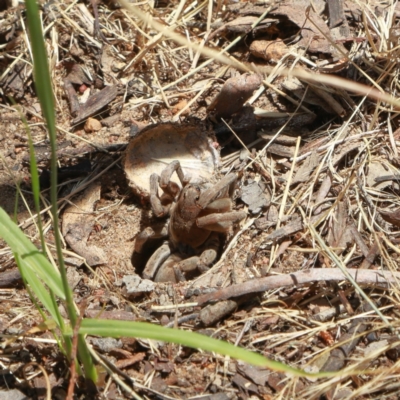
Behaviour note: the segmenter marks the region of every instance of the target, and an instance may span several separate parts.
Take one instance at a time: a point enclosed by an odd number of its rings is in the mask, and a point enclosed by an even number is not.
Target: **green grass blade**
[[[47,289],[42,282],[30,268],[26,268],[23,261],[21,261],[21,257],[16,256],[17,264],[18,264],[21,275],[26,283],[30,286],[31,290],[36,296],[41,303],[50,314],[55,321],[58,321],[58,317],[59,313]]]
[[[51,206],[51,210],[53,218],[54,236],[62,287],[63,291],[62,296],[66,301],[66,306],[71,325],[74,327],[76,323],[77,317],[71,288],[69,287],[62,250],[61,234],[59,230],[57,199],[57,134],[55,120],[55,105],[54,100],[47,54],[46,52],[43,32],[38,7],[36,0],[25,0],[29,33],[33,57],[34,75],[35,87],[47,125],[49,135],[51,151],[51,185],[50,190]],[[97,380],[97,372],[95,368],[90,354],[83,337],[78,336],[78,353],[79,357],[84,364],[86,377],[96,382]]]
[[[35,155],[35,151],[32,139],[31,131],[28,123],[25,117],[17,106],[16,110],[19,114],[25,128],[28,140],[29,149],[30,165],[31,183],[34,202],[35,210],[38,215],[37,224],[41,242],[42,247],[42,251],[45,255],[45,242],[42,225],[42,221],[40,217],[40,188],[39,175],[38,168]],[[15,207],[14,219],[17,223],[17,217],[16,212],[18,204],[18,199],[20,190],[18,187]],[[16,104],[14,98],[9,97],[10,102],[15,106]]]
[[[107,337],[128,337],[150,339],[180,344],[189,347],[214,352],[222,355],[226,355],[249,363],[255,365],[269,368],[273,370],[287,372],[297,376],[327,376],[327,373],[313,374],[309,374],[301,370],[296,369],[279,362],[271,360],[251,351],[246,350],[223,341],[207,337],[196,333],[175,329],[171,329],[155,325],[149,323],[139,322],[110,320],[92,319],[83,319],[80,328],[79,332],[84,334]]]
[[[13,253],[19,255],[22,268],[24,269],[28,269],[41,279],[56,295],[62,299],[65,299],[63,288],[59,273],[51,264],[47,259],[24,234],[12,220],[4,210],[0,207],[0,237],[2,237],[10,247]],[[26,277],[29,284],[32,285],[32,282],[28,280],[32,276],[29,273],[23,272]]]
[[[54,236],[58,262],[66,305],[67,311],[72,324],[74,327],[77,318],[76,311],[74,307],[72,292],[68,283],[62,250],[61,234],[59,230],[59,225],[57,201],[57,134],[55,120],[55,105],[49,69],[48,59],[45,47],[44,37],[40,19],[38,5],[36,0],[25,0],[26,9],[29,32],[29,38],[31,43],[33,58],[33,64],[35,87],[47,125],[51,150],[51,185],[50,189],[51,205],[51,209],[53,220]]]
[[[45,47],[44,39],[38,7],[36,0],[25,0],[29,32],[29,38],[32,46],[32,50],[34,65],[35,90],[39,98],[43,114],[46,120],[49,130],[54,130],[54,134],[56,134],[55,127],[55,105],[49,70],[48,58]]]

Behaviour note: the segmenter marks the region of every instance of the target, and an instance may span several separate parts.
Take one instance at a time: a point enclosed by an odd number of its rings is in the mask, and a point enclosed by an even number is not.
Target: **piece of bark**
[[[237,364],[238,371],[245,375],[250,379],[256,384],[258,385],[265,386],[271,373],[271,370],[267,368],[259,367],[255,366],[242,362],[239,361]]]
[[[107,86],[99,92],[93,95],[88,99],[84,105],[81,105],[78,113],[77,117],[73,119],[72,124],[73,125],[79,124],[85,120],[89,117],[95,114],[115,99],[118,91],[117,86],[113,85],[114,86]]]
[[[269,153],[277,155],[281,157],[289,158],[294,156],[295,148],[273,143],[267,147],[266,152]]]
[[[21,282],[21,276],[18,270],[19,269],[14,269],[10,270],[4,271],[0,273],[0,288],[8,288],[12,287]]]
[[[397,227],[400,227],[400,208],[399,208],[394,211],[387,211],[380,209],[379,208],[379,212],[383,219],[393,225]]]
[[[245,378],[241,375],[239,374],[235,374],[232,379],[232,382],[247,393],[249,391],[258,394],[258,389],[256,385]]]
[[[316,115],[312,113],[297,113],[291,116],[287,116],[280,118],[272,118],[256,117],[254,110],[252,107],[245,106],[242,111],[234,116],[228,126],[239,135],[242,141],[246,144],[250,143],[257,139],[257,131],[264,129],[269,130],[278,128],[288,122],[288,127],[299,129],[299,128],[312,123],[315,119]],[[220,122],[213,128],[216,135],[222,135],[231,134],[231,131],[226,124]],[[242,147],[239,142],[240,148]]]
[[[224,317],[231,314],[238,306],[238,302],[231,300],[225,300],[227,301],[222,301],[215,304],[209,305],[202,309],[199,315],[200,319],[204,326],[208,327],[213,325]]]
[[[213,32],[208,36],[207,41],[211,40],[215,37],[226,33],[247,34],[252,31],[252,25],[259,19],[257,16],[248,15],[246,16],[241,16],[220,26]],[[253,29],[254,34],[268,30],[270,26],[279,22],[277,19],[265,18]]]
[[[65,78],[64,81],[64,89],[70,105],[70,112],[73,117],[75,117],[80,107],[80,104],[74,87],[69,79]]]
[[[328,0],[329,21],[329,25],[330,31],[332,37],[337,43],[347,39],[350,35],[350,28],[344,12],[343,5],[343,0]]]
[[[99,310],[86,310],[85,312],[85,316],[91,318],[97,318],[115,320],[133,321],[137,320],[137,318],[135,314],[131,312],[120,310],[107,311],[103,309]]]
[[[317,205],[324,201],[330,190],[332,185],[332,177],[329,171],[327,175],[322,182],[320,187],[316,195],[315,202],[316,207],[313,211],[313,215],[318,215],[322,212],[322,207]]]
[[[339,281],[346,280],[346,277],[340,269],[336,268],[317,268],[315,269],[277,276],[270,276],[263,278],[259,278],[239,284],[233,285],[223,289],[197,297],[196,301],[197,305],[202,305],[209,302],[225,300],[236,297],[252,293],[257,293],[278,288],[296,286],[312,282],[323,281]],[[347,271],[358,284],[362,284],[374,285],[385,288],[390,287],[390,284],[396,284],[400,278],[400,273],[398,272],[371,270],[347,269]]]
[[[398,183],[400,183],[400,175],[384,175],[382,176],[378,176],[374,179],[376,183],[378,183],[388,181],[394,181]]]
[[[360,249],[362,254],[365,256],[366,258],[369,252],[368,246],[365,243],[360,233],[357,229],[352,223],[349,227],[350,231],[353,236],[355,242]]]
[[[365,256],[365,258],[362,263],[360,267],[360,268],[365,269],[366,269],[370,268],[373,263],[374,263],[375,259],[380,253],[380,241],[381,243],[383,233],[379,232],[375,234],[376,240],[375,242],[371,247],[368,252]]]
[[[327,241],[330,246],[334,248],[341,248],[334,251],[336,254],[340,254],[348,244],[353,242],[353,237],[351,229],[349,225],[347,225],[348,213],[347,203],[344,201],[340,201],[335,208],[334,213],[334,217],[328,233]]]
[[[141,279],[138,275],[134,274],[135,275],[125,275],[122,280],[122,281],[126,288],[126,295],[129,297],[134,297],[150,292],[154,291],[155,285],[153,281],[146,279]]]
[[[103,119],[100,121],[103,126],[110,127],[115,126],[115,124],[121,120],[121,114],[115,114],[111,116]]]
[[[249,49],[251,54],[256,57],[269,61],[273,63],[277,63],[280,60],[289,52],[289,48],[286,45],[281,39],[278,39],[274,41],[260,40],[256,40],[252,42]]]
[[[290,146],[295,146],[297,142],[297,138],[296,136],[292,136],[281,134],[280,133],[277,137],[275,134],[260,132],[258,132],[258,136],[264,140],[268,142],[272,140],[275,136],[275,138],[273,141],[273,143]]]
[[[216,118],[227,118],[239,111],[240,111],[244,104],[251,96],[256,89],[258,89],[262,81],[261,75],[246,73],[241,75],[232,77],[227,80],[222,87],[220,92],[214,99],[207,109],[208,112],[212,112]]]
[[[291,182],[291,186],[292,185],[300,183],[307,181],[310,178],[319,162],[319,158],[318,154],[316,150],[314,150],[311,154],[302,164],[295,174]]]
[[[330,31],[322,17],[320,16],[312,10],[306,10],[303,4],[297,0],[295,1],[285,2],[281,4],[274,10],[269,13],[269,16],[282,18],[286,18],[297,26],[301,35],[301,39],[296,45],[305,46],[310,53],[322,53],[330,55],[334,58],[343,58],[342,54],[336,48],[331,45],[332,39],[330,33]],[[347,51],[343,45],[336,45],[345,55]]]
[[[67,207],[63,215],[62,232],[66,241],[73,250],[79,255],[85,258],[89,266],[94,266],[106,263],[107,259],[103,250],[97,246],[88,244],[88,240],[93,229],[95,217],[91,214],[94,210],[94,205],[100,198],[100,190],[101,188],[99,184],[93,184],[85,190],[81,196],[73,200],[73,204]]]
[[[115,366],[120,369],[126,368],[137,363],[138,362],[142,361],[145,358],[146,354],[147,353],[142,352],[141,353],[137,353],[130,357],[126,359],[118,360],[115,362]]]
[[[333,28],[339,25],[343,22],[345,18],[343,9],[342,0],[328,0],[327,3],[328,3],[329,17],[329,28]]]
[[[309,88],[319,97],[326,103],[326,107],[324,107],[324,109],[331,113],[336,113],[339,117],[343,118],[346,114],[345,110],[338,101],[336,101],[332,95],[328,92],[319,87],[310,84]]]
[[[0,390],[0,399],[5,400],[26,400],[27,398],[25,394],[17,389],[4,389]]]
[[[354,319],[351,324],[349,329],[346,333],[341,336],[340,342],[344,344],[334,348],[330,353],[329,358],[322,368],[321,371],[332,372],[341,370],[344,366],[348,357],[354,350],[361,338],[360,334],[367,330],[368,325],[365,322],[367,318],[359,318]],[[363,307],[362,304],[359,308],[360,313],[362,313],[373,310],[369,304],[365,304]]]

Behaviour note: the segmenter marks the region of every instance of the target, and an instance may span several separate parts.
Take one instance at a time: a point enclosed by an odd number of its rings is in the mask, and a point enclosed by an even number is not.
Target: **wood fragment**
[[[77,117],[73,119],[71,124],[75,125],[79,124],[84,121],[89,117],[95,114],[115,99],[118,91],[117,86],[107,86],[99,92],[93,95],[89,98],[85,104],[80,107]]]
[[[296,286],[317,281],[339,281],[346,280],[345,274],[338,268],[321,268],[304,271],[301,271],[290,274],[277,276],[270,276],[263,278],[259,278],[239,284],[233,285],[215,292],[199,296],[196,301],[198,306],[209,302],[225,300],[251,293],[257,293],[278,288]],[[394,273],[390,271],[364,270],[358,269],[348,269],[347,271],[360,285],[372,285],[387,288],[392,284],[396,284],[400,278],[400,272]]]
[[[389,211],[381,210],[380,208],[379,212],[383,219],[393,225],[397,227],[400,227],[400,208],[397,209],[393,211]]]
[[[9,288],[14,286],[20,282],[21,282],[21,276],[18,270],[19,269],[13,269],[13,270],[1,272],[0,277],[0,288]]]
[[[70,111],[71,115],[75,117],[80,107],[80,104],[75,90],[70,80],[66,78],[64,80],[64,89],[70,105]]]
[[[381,243],[383,233],[379,232],[375,235],[376,238],[375,243],[372,245],[361,265],[360,268],[365,269],[367,269],[371,267],[374,262],[375,258],[380,254],[380,241]]]
[[[346,112],[339,102],[335,100],[333,96],[328,92],[319,87],[313,85],[309,85],[310,89],[316,94],[325,102],[328,107],[328,110],[337,114],[341,118],[345,117],[346,113]]]
[[[93,266],[107,263],[107,259],[104,251],[98,247],[89,243],[90,235],[93,229],[95,218],[92,214],[95,207],[95,203],[100,200],[100,193],[101,185],[96,183],[88,187],[82,195],[76,198],[72,204],[67,207],[63,215],[62,229],[62,233],[66,241],[76,253],[85,258],[88,265]]]
[[[328,0],[327,3],[328,3],[329,17],[329,28],[331,29],[339,25],[343,22],[345,17],[344,14],[342,0]]]
[[[349,227],[350,230],[353,236],[355,242],[358,246],[360,248],[361,252],[364,256],[366,258],[369,252],[368,246],[365,243],[360,233],[357,229],[352,223]]]
[[[239,111],[243,107],[244,103],[248,100],[256,89],[258,89],[262,82],[261,75],[245,73],[241,75],[230,78],[225,82],[217,96],[214,99],[207,109],[208,112],[213,112],[216,118],[227,118]]]
[[[340,341],[342,344],[332,350],[329,358],[322,368],[322,371],[337,371],[343,368],[348,357],[354,350],[356,346],[361,339],[360,334],[367,330],[368,325],[364,322],[367,320],[365,317],[358,317],[353,320],[347,332],[341,336]],[[367,312],[373,310],[369,303],[361,305],[358,310],[362,313]]]
[[[231,300],[222,301],[215,304],[209,305],[202,309],[199,315],[200,319],[204,326],[208,327],[213,325],[224,317],[231,314],[238,306],[238,302]]]

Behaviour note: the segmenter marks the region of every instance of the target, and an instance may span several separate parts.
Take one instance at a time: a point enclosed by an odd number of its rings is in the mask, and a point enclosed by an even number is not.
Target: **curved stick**
[[[340,269],[336,268],[323,269],[319,268],[305,271],[300,271],[293,273],[284,275],[272,276],[254,279],[240,284],[236,284],[223,289],[218,290],[215,292],[202,295],[197,298],[197,305],[201,305],[208,302],[218,301],[240,296],[247,294],[261,292],[282,287],[295,286],[307,283],[319,281],[339,281],[346,280],[346,278]],[[400,273],[396,272],[359,269],[347,269],[348,273],[360,284],[365,285],[373,285],[383,287],[388,287],[392,284],[397,284],[400,280]]]

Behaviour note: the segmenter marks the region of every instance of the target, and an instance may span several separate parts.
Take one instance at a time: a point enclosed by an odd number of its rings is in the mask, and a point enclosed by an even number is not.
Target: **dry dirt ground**
[[[398,294],[396,287],[400,253],[399,164],[400,138],[398,104],[387,98],[366,97],[370,86],[398,98],[398,56],[400,9],[394,1],[331,1],[232,2],[219,0],[214,2],[162,1],[139,3],[139,8],[169,29],[160,35],[155,25],[141,21],[139,15],[112,2],[53,1],[40,5],[55,97],[58,138],[60,228],[65,240],[64,255],[75,300],[87,317],[143,321],[190,330],[224,340],[307,372],[351,370],[355,372],[319,380],[298,377],[176,345],[141,339],[87,338],[104,363],[113,368],[113,375],[103,372],[97,386],[78,378],[75,387],[75,398],[234,399],[395,399],[399,397]],[[125,166],[127,143],[152,134],[150,124],[173,129],[179,127],[204,133],[210,150],[221,154],[215,181],[233,170],[239,178],[233,194],[234,210],[245,212],[247,217],[222,238],[215,265],[204,274],[195,273],[182,283],[153,283],[139,278],[151,251],[139,257],[134,251],[137,234],[159,220],[152,213],[147,192],[127,180]],[[53,232],[49,210],[49,149],[46,129],[34,87],[23,4],[0,9],[0,204],[36,245],[40,245],[31,193],[27,132],[20,115],[27,119],[41,176],[43,220],[48,251],[55,257]],[[22,335],[42,321],[19,280],[13,255],[4,242],[0,244],[0,367],[0,398],[24,393],[29,398],[65,398],[69,380],[69,366],[49,332]],[[233,65],[201,52],[202,48],[225,49]],[[343,267],[357,279],[369,301],[343,276]],[[142,162],[145,183],[150,179],[152,159]],[[190,48],[181,41],[187,40],[201,47]],[[167,148],[162,163],[172,160]],[[333,77],[345,79],[334,86]],[[364,88],[351,86],[356,82],[364,84]],[[292,67],[294,76],[285,76]],[[154,145],[162,150],[162,140]],[[173,158],[186,159],[185,153]]]

